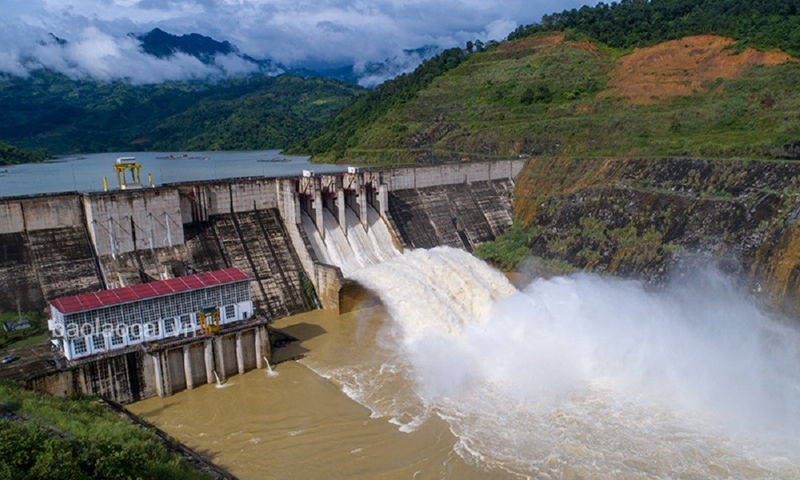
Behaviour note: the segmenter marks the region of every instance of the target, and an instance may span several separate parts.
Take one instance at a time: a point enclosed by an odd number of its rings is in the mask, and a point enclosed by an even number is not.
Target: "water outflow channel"
[[[279,366],[277,378],[257,370],[233,379],[230,389],[201,388],[135,404],[131,409],[197,449],[208,452],[242,478],[590,478],[603,479],[698,478],[800,478],[800,336],[797,329],[767,317],[715,272],[704,272],[660,292],[647,291],[640,283],[582,275],[537,280],[519,292],[502,275],[463,251],[445,247],[401,253],[357,251],[371,238],[348,233],[347,242],[326,228],[326,243],[317,245],[321,258],[340,262],[347,276],[382,296],[382,306],[338,316],[320,311],[280,320],[274,324],[300,338],[307,358]]]
[[[303,212],[302,225],[319,260],[323,263],[339,267],[345,277],[349,277],[350,273],[367,266],[377,264],[401,254],[395,247],[389,228],[372,206],[367,206],[366,228],[350,208],[345,208],[346,228],[342,228],[332,213],[328,209],[323,210],[323,224],[324,239],[309,216]]]

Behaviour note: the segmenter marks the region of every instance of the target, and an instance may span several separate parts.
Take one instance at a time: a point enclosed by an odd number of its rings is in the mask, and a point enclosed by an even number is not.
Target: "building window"
[[[228,305],[226,306],[225,307],[225,314],[226,320],[230,320],[235,319],[235,305]]]
[[[159,337],[161,333],[160,324],[158,321],[152,321],[145,324],[145,335],[149,337]]]
[[[114,347],[119,346],[124,344],[124,339],[122,336],[114,334],[110,338],[110,343],[112,347]]]
[[[191,316],[187,314],[188,315],[182,315],[180,318],[181,325],[181,329],[184,331],[191,331],[192,329],[192,325]]]
[[[106,350],[105,337],[101,334],[91,336],[93,352],[94,351]]]
[[[137,342],[142,340],[142,335],[141,326],[137,324],[138,325],[132,325],[128,330],[129,342]]]
[[[85,355],[88,351],[86,342],[85,337],[79,337],[81,338],[76,338],[72,340],[73,347],[73,351],[75,355]]]
[[[175,319],[173,318],[168,318],[164,319],[164,330],[165,336],[171,336],[175,334]]]

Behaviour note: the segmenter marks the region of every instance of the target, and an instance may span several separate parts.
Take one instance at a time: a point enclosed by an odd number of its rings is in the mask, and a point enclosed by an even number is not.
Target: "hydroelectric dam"
[[[203,383],[210,383],[263,365],[271,347],[267,325],[273,320],[320,307],[339,311],[343,293],[351,283],[346,274],[362,265],[379,262],[408,249],[445,245],[468,251],[504,232],[511,224],[514,180],[525,164],[524,158],[511,160],[383,169],[350,169],[346,173],[316,175],[308,170],[302,176],[274,178],[260,177],[170,184],[162,187],[92,193],[77,193],[0,198],[0,310],[44,310],[57,299],[150,284],[169,286],[174,279],[221,271],[240,271],[249,281],[251,303],[238,303],[235,314],[213,331],[202,330],[193,314],[194,334],[123,343],[121,348],[76,357],[67,362],[30,369],[19,368],[13,376],[33,388],[61,395],[76,393],[100,395],[125,404],[156,395],[164,396]],[[158,328],[169,331],[170,327],[162,322]]]

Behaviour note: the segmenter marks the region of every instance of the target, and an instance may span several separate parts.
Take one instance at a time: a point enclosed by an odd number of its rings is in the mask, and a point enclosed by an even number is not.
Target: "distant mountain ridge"
[[[281,148],[297,142],[318,130],[351,100],[364,92],[358,84],[365,77],[370,86],[412,69],[416,63],[435,53],[438,47],[428,46],[406,51],[388,61],[317,69],[289,68],[275,63],[268,59],[256,59],[242,53],[234,44],[198,34],[174,35],[157,28],[145,34],[127,36],[141,44],[141,52],[164,60],[177,55],[188,55],[221,72],[216,78],[146,84],[132,84],[127,81],[107,81],[71,78],[64,74],[42,68],[31,71],[27,78],[9,76],[0,85],[0,103],[4,108],[4,120],[0,124],[0,140],[23,149],[47,149],[54,154],[107,151],[243,149]],[[250,73],[226,77],[221,56],[235,56],[256,66]],[[71,48],[68,40],[51,33],[43,44],[56,48]]]
[[[194,33],[179,36],[167,33],[159,28],[156,28],[147,33],[136,37],[141,43],[143,51],[151,55],[161,58],[169,57],[176,52],[180,52],[197,57],[206,63],[213,61],[213,56],[219,54],[225,55],[232,54],[238,54],[238,49],[227,41],[219,42],[210,37]]]
[[[361,94],[363,88],[331,79],[257,75],[214,82],[169,82],[151,85],[131,85],[124,82],[78,81],[48,70],[37,70],[26,79],[14,77],[0,83],[0,103],[3,107],[3,120],[0,124],[0,140],[21,149],[44,148],[55,154],[113,151],[243,150],[280,148],[316,131],[353,98]]]
[[[318,77],[332,78],[361,86],[372,87],[398,75],[412,71],[418,64],[442,51],[440,47],[433,45],[428,45],[413,49],[406,49],[400,54],[380,62],[373,61],[355,65],[319,66],[309,66],[291,67],[277,63],[270,59],[260,59],[244,54],[234,45],[227,41],[218,41],[210,37],[195,33],[180,35],[169,34],[158,27],[145,34],[132,36],[141,42],[141,51],[159,58],[168,58],[177,53],[181,53],[192,56],[207,64],[214,64],[216,55],[234,55],[257,66],[260,73],[275,75],[285,73],[305,77]],[[56,39],[61,42],[65,41],[51,34]]]

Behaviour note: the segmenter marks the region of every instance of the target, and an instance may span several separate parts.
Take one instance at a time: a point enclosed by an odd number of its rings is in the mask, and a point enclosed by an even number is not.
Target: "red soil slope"
[[[728,47],[734,43],[733,39],[710,35],[701,35],[665,42],[652,47],[635,49],[632,53],[618,59],[611,73],[608,88],[601,95],[628,98],[632,103],[641,104],[653,103],[678,96],[687,96],[696,91],[704,91],[709,82],[719,78],[729,79],[739,77],[747,67],[754,64],[771,65],[798,60],[786,54],[778,52],[763,52],[749,48],[738,54]]]

